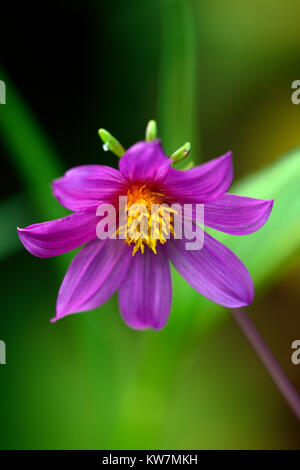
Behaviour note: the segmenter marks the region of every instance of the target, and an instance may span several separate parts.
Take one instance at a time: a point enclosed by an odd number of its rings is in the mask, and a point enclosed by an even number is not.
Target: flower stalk
[[[291,383],[286,375],[283,371],[270,349],[264,340],[245,311],[241,309],[231,309],[232,316],[246,337],[256,353],[261,360],[269,374],[294,413],[296,417],[300,420],[300,397],[296,390]]]

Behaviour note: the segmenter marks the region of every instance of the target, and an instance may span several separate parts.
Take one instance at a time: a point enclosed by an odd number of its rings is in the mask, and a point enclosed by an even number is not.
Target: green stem
[[[31,206],[35,208],[38,216],[48,220],[65,215],[66,211],[60,206],[51,193],[50,184],[53,179],[58,177],[63,173],[61,161],[48,139],[46,134],[26,103],[19,94],[11,82],[0,68],[0,76],[6,83],[6,104],[0,106],[0,133],[16,171],[19,175],[31,200]],[[115,401],[112,390],[116,390],[115,379],[115,368],[116,360],[109,340],[108,329],[103,326],[103,320],[99,315],[99,320],[88,314],[80,321],[74,320],[68,324],[73,334],[73,340],[76,345],[80,345],[85,366],[88,371],[89,385],[91,401],[91,409],[95,410],[93,419],[91,419],[91,430],[89,434],[89,440],[97,438],[97,432],[102,415],[107,423],[105,436],[110,436],[111,418],[114,414]],[[13,224],[9,224],[10,233],[6,235],[17,239],[16,227],[17,223],[27,225],[23,215],[19,220],[18,211],[23,207],[19,197],[8,206],[1,206],[0,216],[10,209],[10,216],[15,216],[15,228]],[[65,271],[74,254],[71,252],[52,259],[59,277]],[[13,249],[14,243],[11,248],[7,243],[7,250]],[[53,329],[60,328],[60,325],[54,325]],[[103,385],[103,376],[106,380],[105,387]]]
[[[262,362],[277,387],[295,415],[300,421],[300,396],[280,366],[278,362],[268,346],[250,318],[244,310],[240,309],[230,309],[231,313],[234,319],[248,340],[255,352]]]
[[[31,198],[32,205],[36,208],[40,216],[46,216],[49,218],[54,218],[62,216],[65,212],[53,197],[49,188],[51,180],[61,175],[62,171],[62,166],[60,160],[40,125],[25,102],[17,91],[10,79],[6,77],[2,69],[0,67],[0,75],[6,84],[6,104],[0,107],[0,134],[12,160],[16,171],[19,175],[27,191]]]
[[[161,18],[162,26],[160,86],[159,99],[159,122],[160,134],[167,152],[171,153],[187,141],[191,142],[193,158],[199,162],[201,158],[199,151],[200,139],[197,122],[197,88],[198,84],[197,49],[197,36],[195,14],[191,0],[177,0],[171,1],[161,0]]]
[[[175,0],[171,1],[161,0],[162,39],[161,44],[161,68],[159,98],[159,110],[158,121],[159,133],[166,151],[170,155],[187,141],[191,142],[191,154],[196,161],[200,160],[199,149],[199,136],[196,132],[197,127],[197,100],[196,31],[195,14],[190,0]],[[132,371],[133,379],[128,384],[128,390],[124,391],[128,396],[128,401],[134,404],[137,416],[144,416],[145,420],[143,432],[141,437],[139,423],[132,422],[130,438],[126,443],[128,446],[146,441],[153,447],[158,446],[162,435],[167,425],[164,420],[169,403],[169,399],[173,387],[176,387],[177,375],[177,367],[181,354],[181,347],[189,325],[184,318],[177,322],[171,330],[169,326],[168,334],[162,333],[145,332],[141,340],[143,346],[139,352],[135,371]],[[151,404],[149,414],[145,417],[145,404],[141,397],[141,390],[147,390]],[[125,408],[120,419],[120,428],[125,431],[128,427],[128,413]],[[187,165],[188,159],[178,164],[178,167]],[[170,365],[170,356],[172,360]]]

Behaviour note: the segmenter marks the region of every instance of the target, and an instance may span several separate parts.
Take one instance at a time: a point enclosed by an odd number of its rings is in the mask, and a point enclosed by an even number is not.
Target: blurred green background
[[[120,317],[115,296],[104,306],[92,312],[70,316],[53,325],[48,322],[54,313],[57,292],[65,271],[74,253],[51,259],[37,259],[27,253],[17,238],[16,227],[63,216],[67,213],[51,196],[50,181],[77,164],[102,163],[117,166],[117,158],[103,151],[96,132],[99,127],[108,128],[126,147],[143,138],[146,122],[156,118],[165,149],[171,152],[188,140],[192,141],[192,158],[198,163],[220,155],[231,149],[234,154],[235,182],[232,191],[249,196],[275,199],[274,211],[267,225],[259,232],[243,237],[216,235],[242,258],[253,277],[256,288],[255,299],[248,312],[292,382],[300,393],[300,367],[291,363],[291,342],[300,338],[299,298],[300,182],[300,107],[291,103],[291,82],[300,78],[299,1],[254,0],[250,2],[197,0],[116,0],[112,2],[65,0],[22,4],[13,1],[1,6],[0,57],[0,79],[6,81],[7,105],[0,105],[0,141],[2,174],[0,192],[1,241],[0,245],[1,293],[0,338],[7,344],[7,364],[0,367],[0,449],[277,449],[300,448],[300,426],[228,312],[205,300],[174,273],[174,300],[169,322],[162,332],[137,332],[127,328]]]

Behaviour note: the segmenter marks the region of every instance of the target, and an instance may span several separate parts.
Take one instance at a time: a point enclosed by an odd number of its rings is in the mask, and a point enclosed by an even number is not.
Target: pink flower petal
[[[235,235],[244,235],[252,233],[261,228],[267,221],[270,215],[273,205],[274,200],[263,200],[240,196],[232,194],[226,193],[215,201],[209,202],[204,205],[204,224],[215,229]]]
[[[227,191],[231,184],[233,175],[232,158],[231,151],[224,155],[192,169],[184,171],[171,168],[162,185],[162,192],[165,192],[172,200],[184,203],[202,203],[206,201],[215,200],[221,196]]]
[[[147,142],[143,141],[137,143],[130,148],[126,152],[120,160],[119,165],[120,171],[123,176],[134,182],[135,181],[147,183],[152,182],[160,182],[164,180],[170,168],[170,162],[163,150],[159,140],[153,140],[155,141]]]
[[[63,218],[38,224],[31,225],[25,228],[17,228],[19,237],[24,246],[29,252],[35,256],[43,258],[50,257],[62,254],[72,250],[80,246],[90,240],[96,237],[96,225],[99,219],[94,212],[86,213],[82,213],[78,212]]]
[[[87,244],[76,256],[73,260],[65,276],[59,291],[57,302],[57,313],[54,321],[73,313],[87,311],[98,307],[107,301],[118,288],[126,274],[132,258],[131,251],[126,243],[122,240],[105,239],[104,241],[96,239]]]
[[[163,328],[167,321],[170,311],[172,299],[172,293],[171,276],[169,262],[163,249],[160,248],[156,256],[147,246],[143,255],[138,251],[132,259],[131,265],[127,274],[119,289],[119,302],[122,315],[126,323],[131,327],[137,329],[146,329],[148,328],[159,329]]]
[[[66,172],[64,176],[54,181],[52,185],[54,195],[63,206],[73,211],[81,211],[92,206],[97,206],[101,201],[106,202],[111,202],[117,200],[118,196],[127,194],[128,184],[126,180],[118,170],[107,166],[95,165],[77,166]]]
[[[197,291],[212,301],[227,307],[235,308],[244,306],[250,304],[253,298],[254,293],[253,282],[246,268],[233,252],[212,237],[205,233],[204,236],[204,244],[203,248],[197,251],[187,251],[185,248],[185,240],[177,240],[173,239],[168,242],[166,249],[170,259],[178,271],[187,282]]]

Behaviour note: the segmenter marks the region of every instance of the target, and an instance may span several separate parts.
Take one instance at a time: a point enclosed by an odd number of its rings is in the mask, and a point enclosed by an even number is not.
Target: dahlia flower
[[[72,261],[60,287],[54,321],[73,313],[88,311],[102,305],[118,290],[120,311],[128,326],[138,329],[162,329],[166,323],[171,309],[172,289],[170,262],[185,280],[201,294],[217,304],[232,308],[242,307],[251,303],[254,293],[253,282],[244,264],[232,251],[204,231],[204,242],[202,248],[197,250],[186,250],[186,236],[175,237],[173,211],[167,211],[170,218],[170,236],[166,237],[163,229],[158,231],[155,238],[142,231],[135,238],[119,224],[112,237],[102,238],[95,230],[100,219],[98,208],[109,203],[119,211],[119,197],[126,197],[128,211],[135,204],[141,203],[148,208],[153,204],[176,204],[180,207],[200,204],[204,205],[204,226],[234,235],[247,235],[259,229],[266,223],[272,209],[273,201],[249,198],[227,193],[233,179],[232,154],[228,152],[220,157],[188,170],[179,170],[172,167],[176,158],[171,158],[166,155],[159,140],[155,138],[136,143],[125,152],[119,147],[118,152],[121,156],[118,170],[107,166],[93,164],[75,167],[66,172],[64,176],[53,182],[53,193],[57,200],[73,213],[60,219],[18,228],[19,237],[25,248],[32,254],[40,258],[56,256],[85,245]],[[133,212],[125,222],[126,230],[138,215]],[[197,219],[197,211],[193,209],[190,215],[194,224],[203,222]],[[150,227],[153,220],[145,214],[146,226]],[[167,213],[163,212],[158,221],[163,224]],[[105,232],[104,223],[101,232]]]

